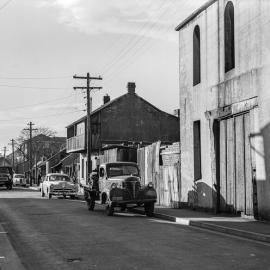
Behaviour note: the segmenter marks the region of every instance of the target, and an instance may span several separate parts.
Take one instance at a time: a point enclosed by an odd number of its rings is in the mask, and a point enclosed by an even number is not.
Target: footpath
[[[197,211],[199,210],[180,209],[164,208],[160,206],[156,206],[155,210],[154,217],[160,219],[177,223],[183,225],[197,227],[219,232],[246,238],[252,240],[263,242],[270,243],[270,222],[259,221],[249,217],[241,217],[223,214],[215,214],[207,212]],[[136,208],[135,212],[140,214],[144,214],[144,210],[137,210]]]

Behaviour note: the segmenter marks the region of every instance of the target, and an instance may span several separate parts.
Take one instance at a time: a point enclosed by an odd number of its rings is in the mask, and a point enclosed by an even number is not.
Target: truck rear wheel
[[[106,207],[105,211],[107,216],[113,216],[114,211],[114,207],[113,206],[108,204]]]
[[[87,200],[87,204],[88,208],[89,211],[93,211],[95,206],[95,200],[94,199],[90,197],[91,198]]]
[[[152,203],[145,203],[144,206],[146,216],[151,217],[153,217],[154,213],[154,202],[150,202]]]

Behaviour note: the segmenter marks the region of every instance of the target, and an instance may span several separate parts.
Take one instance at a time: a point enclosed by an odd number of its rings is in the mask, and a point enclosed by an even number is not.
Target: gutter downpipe
[[[181,153],[182,149],[181,136],[181,96],[180,79],[180,44],[180,31],[178,31],[179,39],[179,63],[178,67],[179,81],[178,80],[179,86],[179,162],[179,181],[178,185],[179,189],[179,208],[180,208],[182,193],[182,182],[181,163]]]

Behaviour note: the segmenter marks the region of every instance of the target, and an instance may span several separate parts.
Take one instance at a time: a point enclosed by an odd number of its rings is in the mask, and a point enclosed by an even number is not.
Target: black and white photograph
[[[270,266],[270,0],[0,0],[0,270],[237,270],[268,270]]]

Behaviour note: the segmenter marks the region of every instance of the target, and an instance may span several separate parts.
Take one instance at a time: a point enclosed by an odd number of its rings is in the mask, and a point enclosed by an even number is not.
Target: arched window
[[[225,72],[229,71],[235,67],[235,55],[234,36],[234,9],[233,2],[229,1],[226,6],[224,16],[224,37],[225,45],[224,43],[225,51]]]
[[[193,87],[201,82],[201,78],[200,55],[200,29],[198,25],[194,28],[193,37]]]

